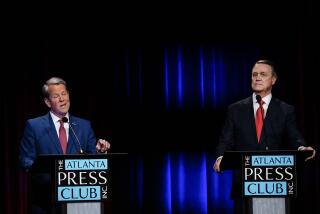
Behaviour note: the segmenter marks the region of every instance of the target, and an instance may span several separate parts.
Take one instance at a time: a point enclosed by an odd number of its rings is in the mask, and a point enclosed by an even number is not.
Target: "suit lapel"
[[[46,131],[49,136],[49,138],[53,144],[56,149],[57,153],[61,154],[63,153],[58,136],[52,119],[50,115],[48,112],[47,117],[45,117],[43,123],[44,121],[44,126]]]
[[[251,97],[247,98],[247,99],[245,103],[246,107],[245,106],[246,112],[246,118],[248,118],[248,129],[251,130],[252,130],[251,133],[254,137],[255,140],[256,138],[256,144],[257,142],[257,138],[255,122],[254,112],[253,103],[252,97]]]
[[[272,98],[269,105],[266,116],[265,120],[266,119],[268,119],[272,117],[276,111],[277,107],[277,103],[275,99],[276,98]]]
[[[263,142],[267,145],[268,142],[265,141],[268,141],[267,136],[270,136],[272,130],[270,126],[272,123],[273,117],[277,108],[277,106],[276,102],[274,98],[272,98],[268,107],[268,109],[266,115],[264,119],[263,127],[261,137],[261,142]]]
[[[67,153],[71,154],[75,153],[79,150],[78,147],[78,143],[70,127],[69,128],[69,137],[68,142]],[[74,118],[74,117],[71,116],[69,117],[70,123],[76,135],[79,137],[78,132],[79,134],[79,126],[77,122]]]

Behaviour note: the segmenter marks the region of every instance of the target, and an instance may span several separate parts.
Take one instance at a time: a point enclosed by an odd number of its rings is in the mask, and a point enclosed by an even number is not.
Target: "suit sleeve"
[[[87,136],[87,142],[86,147],[85,149],[86,153],[96,153],[96,138],[93,130],[91,126],[91,124],[89,121]]]
[[[218,144],[216,148],[216,158],[223,155],[225,151],[231,149],[234,143],[234,123],[233,114],[231,109],[229,106],[225,122],[223,127],[222,130],[221,136],[220,136]]]
[[[291,148],[297,149],[301,146],[305,146],[305,141],[297,127],[295,110],[293,106],[289,106],[286,118],[286,133],[288,137],[290,145],[293,147]]]
[[[30,168],[34,161],[36,157],[36,155],[35,140],[36,140],[34,132],[32,127],[29,121],[27,121],[23,136],[20,143],[20,155],[19,159],[20,165],[23,169],[27,169]]]

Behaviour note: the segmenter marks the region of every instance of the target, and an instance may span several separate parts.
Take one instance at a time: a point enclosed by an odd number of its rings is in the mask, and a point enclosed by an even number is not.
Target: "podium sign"
[[[297,197],[298,188],[297,183],[298,178],[305,159],[307,157],[312,156],[312,151],[281,150],[268,150],[266,151],[226,151],[223,156],[221,167],[222,170],[230,169],[239,172],[241,171],[242,181],[241,183],[242,187],[242,197],[289,197],[293,198]]]
[[[263,151],[226,151],[221,162],[221,169],[223,170],[230,169],[235,170],[236,185],[241,185],[242,193],[242,197],[246,198],[249,203],[247,204],[249,213],[257,214],[268,213],[273,213],[277,210],[277,213],[289,213],[289,198],[298,197],[298,188],[297,186],[299,178],[305,158],[311,156],[312,151],[282,150],[267,150]]]
[[[108,159],[103,157],[95,156],[91,158],[87,157],[83,159],[75,158],[57,158],[55,161],[55,181],[54,185],[55,197],[57,202],[68,202],[91,201],[100,201],[107,200],[109,196],[108,193],[109,182]]]
[[[297,190],[297,186],[296,163],[296,154],[284,155],[260,154],[247,154],[242,157],[242,164],[243,186],[243,196],[248,197],[296,197]]]
[[[130,194],[123,194],[129,190],[129,157],[128,153],[108,153],[106,154],[72,154],[60,155],[56,154],[40,155],[37,157],[29,171],[30,177],[33,182],[32,188],[36,189],[40,187],[39,191],[32,191],[37,198],[37,203],[42,206],[52,206],[51,211],[55,213],[66,213],[70,214],[93,213],[98,214],[106,212],[110,213],[114,210],[120,211],[126,208],[123,204],[128,204],[130,199]],[[44,197],[49,195],[50,193],[50,197]]]

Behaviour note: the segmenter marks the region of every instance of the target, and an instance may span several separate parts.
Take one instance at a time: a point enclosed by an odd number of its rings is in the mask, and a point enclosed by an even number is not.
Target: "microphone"
[[[261,97],[260,95],[256,95],[256,99],[258,103],[260,103],[262,98]]]
[[[79,146],[80,151],[79,152],[80,154],[84,154],[84,152],[81,146],[81,144],[72,126],[70,122],[69,122],[67,117],[63,117],[62,120],[64,123],[68,123],[71,130]]]

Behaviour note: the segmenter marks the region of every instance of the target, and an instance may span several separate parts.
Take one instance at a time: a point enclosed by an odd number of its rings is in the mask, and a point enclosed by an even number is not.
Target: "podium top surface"
[[[69,158],[77,158],[81,159],[95,157],[112,157],[122,155],[128,155],[128,153],[89,153],[87,154],[44,154],[38,155],[37,159],[50,158],[54,159],[55,158],[60,158],[58,159],[64,158],[68,159]]]
[[[312,151],[308,151],[304,150],[305,151],[291,150],[265,150],[263,151],[226,151],[223,156],[223,158],[221,162],[221,169],[225,170],[230,169],[240,169],[241,167],[242,161],[242,157],[246,155],[295,155],[297,159],[296,161],[299,162],[312,155]]]
[[[53,154],[39,155],[35,160],[29,171],[31,173],[46,173],[51,172],[53,167],[54,167],[55,160],[60,159],[58,160],[75,159],[101,159],[105,158],[110,159],[126,159],[128,153],[94,153],[92,154]]]

